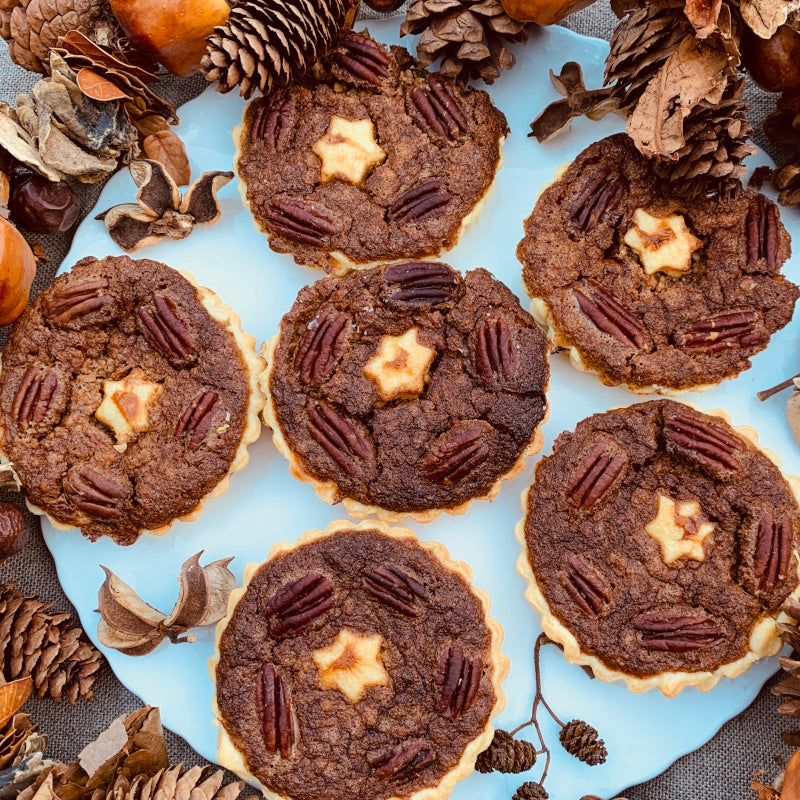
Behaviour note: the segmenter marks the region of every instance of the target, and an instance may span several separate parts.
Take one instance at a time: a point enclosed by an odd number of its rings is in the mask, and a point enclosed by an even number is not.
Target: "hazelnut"
[[[11,503],[0,501],[0,562],[19,552],[26,546],[29,534],[24,515],[21,510]]]

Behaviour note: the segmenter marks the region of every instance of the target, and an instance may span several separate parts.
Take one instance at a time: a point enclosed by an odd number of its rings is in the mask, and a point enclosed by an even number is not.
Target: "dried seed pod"
[[[793,434],[796,441],[800,444],[800,384],[800,379],[794,379],[795,391],[789,398],[787,402],[787,419]]]

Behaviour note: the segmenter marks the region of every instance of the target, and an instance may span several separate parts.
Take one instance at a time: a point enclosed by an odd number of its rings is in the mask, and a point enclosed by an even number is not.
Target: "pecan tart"
[[[524,468],[524,458],[540,450],[543,438],[539,429],[547,414],[545,392],[549,376],[546,340],[529,314],[522,309],[515,295],[483,268],[470,271],[464,277],[444,263],[412,262],[367,269],[341,277],[329,276],[302,290],[290,312],[281,320],[280,331],[262,350],[269,364],[261,383],[268,397],[263,419],[273,428],[275,445],[289,459],[293,475],[311,482],[325,503],[344,501],[348,514],[360,518],[375,513],[392,522],[410,515],[419,522],[431,521],[443,510],[453,514],[463,513],[473,499],[495,497],[502,480],[516,476]]]
[[[508,670],[508,660],[499,650],[503,630],[489,615],[489,595],[471,586],[471,571],[465,563],[451,561],[443,544],[419,542],[410,529],[338,520],[324,530],[305,533],[294,543],[276,543],[264,564],[247,565],[243,589],[232,592],[226,617],[217,625],[217,649],[209,664],[216,689],[212,710],[218,725],[218,762],[250,781],[257,781],[267,797],[306,800],[398,799],[439,800],[448,796],[456,782],[472,772],[477,755],[488,746],[493,734],[491,719],[505,707],[501,684]]]
[[[531,310],[556,347],[567,349],[576,368],[596,373],[602,382],[611,385],[623,384],[635,392],[658,391],[667,394],[708,388],[750,367],[749,358],[766,347],[772,335],[790,322],[799,289],[779,273],[790,254],[790,237],[781,223],[777,207],[763,195],[745,190],[730,198],[684,197],[679,184],[666,182],[654,173],[650,160],[639,154],[629,137],[621,133],[594,144],[582,152],[559,179],[542,193],[525,225],[525,236],[517,248],[526,290],[533,299]]]
[[[190,275],[151,260],[134,261],[126,257],[85,258],[39,295],[11,330],[0,376],[0,448],[14,466],[32,511],[47,514],[57,528],[79,527],[90,540],[106,535],[123,545],[133,543],[142,532],[164,534],[175,519],[195,519],[205,499],[225,492],[231,474],[247,464],[247,446],[259,437],[263,396],[257,381],[264,364],[255,352],[255,339],[241,330],[239,317],[210,290],[196,285]]]
[[[421,70],[403,47],[387,48],[364,33],[345,33],[310,78],[249,103],[242,124],[234,130],[236,153],[234,164],[242,196],[259,230],[267,234],[272,250],[293,255],[296,262],[339,274],[376,262],[435,256],[455,246],[462,231],[476,219],[491,190],[501,163],[501,146],[508,131],[507,121],[484,91],[459,88],[447,78]]]
[[[530,584],[526,596],[541,614],[544,633],[562,645],[568,661],[589,666],[602,681],[623,680],[635,693],[656,687],[670,697],[689,685],[708,691],[724,677],[740,676],[757,659],[777,653],[782,645],[775,628],[784,599],[799,596],[797,542],[800,532],[799,479],[783,475],[774,455],[758,447],[754,429],[731,426],[725,412],[704,413],[672,400],[658,400],[593,415],[556,439],[553,455],[538,462],[532,488],[523,496],[524,518],[516,530],[525,551],[517,567]]]

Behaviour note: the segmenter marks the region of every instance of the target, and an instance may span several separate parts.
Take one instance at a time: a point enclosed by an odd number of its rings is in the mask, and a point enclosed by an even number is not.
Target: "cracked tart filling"
[[[798,586],[797,542],[800,531],[800,508],[793,488],[772,460],[755,445],[752,429],[734,429],[724,419],[669,400],[658,400],[594,415],[558,437],[553,454],[538,463],[534,482],[524,502],[525,516],[519,531],[527,550],[520,569],[532,584],[527,596],[543,615],[545,631],[565,643],[577,663],[589,664],[603,680],[623,678],[635,692],[655,685],[671,696],[688,684],[707,689],[724,675],[740,674],[756,659],[780,649],[774,623],[782,603]]]
[[[779,273],[790,254],[790,238],[779,218],[778,208],[762,194],[744,190],[734,197],[682,196],[678,187],[656,176],[648,159],[641,156],[625,134],[618,134],[594,144],[582,152],[559,179],[544,191],[524,225],[525,235],[517,249],[526,290],[533,299],[532,311],[556,346],[572,350],[574,363],[596,374],[607,385],[625,384],[632,390],[648,389],[687,390],[734,377],[750,365],[749,357],[766,348],[771,336],[790,322],[799,289]]]
[[[48,514],[57,526],[78,526],[90,540],[107,534],[119,544],[131,544],[142,531],[162,532],[174,520],[196,511],[205,497],[225,490],[228,475],[246,463],[246,448],[260,433],[258,414],[264,402],[256,378],[263,365],[254,350],[255,340],[241,331],[238,317],[213,294],[162,263],[149,260],[134,261],[126,256],[83,259],[36,298],[11,331],[3,356],[0,392],[3,454],[12,461],[29,503]]]
[[[427,798],[446,797],[455,781],[468,774],[493,733],[489,720],[504,705],[500,684],[508,665],[499,650],[500,626],[488,617],[488,596],[469,586],[470,570],[465,564],[450,561],[442,544],[420,544],[410,530],[354,524],[342,519],[323,531],[308,532],[294,545],[278,544],[264,565],[248,565],[244,587],[231,598],[228,617],[217,627],[217,652],[210,665],[216,686],[215,713],[221,723],[219,762],[247,777],[255,777],[269,795],[299,800],[410,797],[424,791]]]
[[[295,475],[314,482],[328,503],[345,498],[375,510],[405,514],[440,509],[456,509],[475,498],[488,495],[538,441],[538,427],[546,415],[545,391],[549,375],[546,341],[530,315],[522,309],[513,293],[483,269],[470,270],[464,277],[444,263],[412,262],[364,270],[341,278],[327,277],[302,290],[290,312],[283,318],[277,343],[273,340],[267,352],[269,367],[262,384],[271,399],[264,416],[275,432],[276,444],[290,458]]]

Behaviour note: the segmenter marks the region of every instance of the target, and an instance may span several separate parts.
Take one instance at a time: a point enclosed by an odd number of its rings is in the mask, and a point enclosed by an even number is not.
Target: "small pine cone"
[[[0,650],[2,654],[2,677],[6,682],[27,676],[33,677],[35,694],[41,698],[48,697],[57,703],[64,697],[72,704],[80,697],[92,700],[92,687],[102,662],[102,656],[91,644],[80,627],[73,625],[69,614],[46,612],[50,604],[42,603],[38,598],[22,595],[11,582],[0,586]]]
[[[201,62],[201,69],[208,81],[218,83],[217,90],[224,93],[238,86],[241,96],[247,99],[257,90],[266,95],[306,73],[331,46],[337,34],[344,24],[352,3],[347,0],[317,0],[312,4],[305,4],[295,0],[278,0],[277,8],[264,0],[243,0],[234,6],[224,26],[217,27],[208,39],[207,51]],[[313,14],[309,13],[309,6],[313,7]]]
[[[533,781],[529,781],[522,784],[513,795],[512,800],[547,800],[549,794],[542,785]]]
[[[494,732],[494,738],[488,748],[479,754],[476,763],[476,771],[483,773],[488,773],[494,771],[505,773],[518,773],[526,771],[532,768],[536,760],[536,751],[533,744],[525,740],[514,739],[508,732],[499,729]]]
[[[176,800],[190,796],[196,800],[235,800],[246,785],[243,781],[233,782],[222,786],[224,770],[213,771],[211,766],[196,766],[186,770],[181,764],[158,771],[153,777],[146,773],[129,779],[120,773],[109,787],[105,796],[109,800],[141,800],[157,797],[161,800]]]
[[[567,723],[560,731],[559,738],[562,745],[569,753],[590,766],[598,765],[604,763],[607,757],[607,751],[602,739],[599,739],[598,731],[584,721],[575,719]]]

